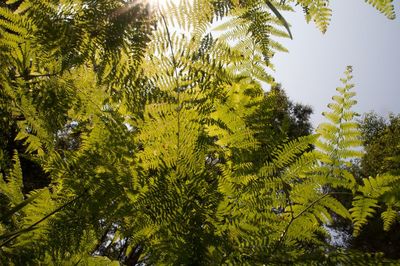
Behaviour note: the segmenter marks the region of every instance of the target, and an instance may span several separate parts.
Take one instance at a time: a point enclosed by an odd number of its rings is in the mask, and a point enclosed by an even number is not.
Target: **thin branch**
[[[19,230],[8,235],[9,239],[0,244],[0,248],[4,246],[24,233],[37,229],[35,227],[52,216],[53,215],[62,210],[82,197],[86,194],[87,190],[87,188],[82,194],[73,199],[61,206],[57,208],[36,222],[26,228]]]
[[[15,75],[15,78],[21,78],[26,80],[27,81],[34,78],[47,77],[51,77],[56,76],[62,73],[61,71],[53,73],[39,74],[29,74],[25,76],[23,75]]]
[[[311,203],[299,213],[297,215],[293,215],[292,209],[291,212],[291,219],[287,225],[286,226],[278,241],[278,242],[271,253],[271,255],[276,252],[283,242],[287,234],[289,229],[293,222],[305,213],[316,204],[322,200],[326,197],[330,195],[341,194],[351,194],[352,196],[352,193],[344,192],[328,192],[317,199],[315,200]],[[292,206],[291,204],[290,207]]]
[[[180,159],[180,129],[181,125],[180,116],[180,112],[182,108],[180,100],[180,95],[181,89],[180,91],[179,85],[177,67],[178,65],[176,60],[170,33],[169,30],[165,17],[160,10],[160,15],[162,19],[164,26],[166,30],[167,38],[169,45],[172,58],[173,67],[174,69],[175,83],[177,94],[177,100],[178,104],[177,111],[177,148],[178,162]]]

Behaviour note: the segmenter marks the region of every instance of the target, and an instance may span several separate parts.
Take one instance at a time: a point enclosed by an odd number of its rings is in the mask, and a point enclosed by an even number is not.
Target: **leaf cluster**
[[[352,107],[355,103],[351,81],[351,67],[347,67],[343,84],[325,116],[330,122],[320,126],[316,135],[306,135],[307,131],[292,134],[286,133],[293,124],[290,103],[264,67],[273,68],[270,59],[276,51],[286,50],[270,36],[290,37],[289,27],[280,12],[291,10],[293,1],[184,1],[179,5],[171,3],[152,14],[146,6],[135,1],[44,1],[16,0],[0,5],[0,65],[0,126],[2,133],[0,145],[0,263],[5,264],[72,264],[76,265],[149,264],[224,264],[339,263],[380,260],[379,254],[365,255],[349,250],[341,250],[329,244],[327,227],[339,216],[353,221],[356,235],[381,201],[388,208],[382,215],[387,229],[395,222],[398,204],[397,177],[388,175],[365,179],[360,186],[347,168],[350,159],[359,155],[360,135]],[[323,32],[331,14],[325,7],[327,1],[295,1],[306,9],[306,15],[315,19]],[[342,194],[354,196],[353,207],[349,210],[335,197]],[[222,18],[231,20],[217,29],[223,32],[217,37],[213,23]],[[262,81],[276,86],[265,95],[262,89]],[[373,2],[381,12],[391,3]],[[307,115],[308,111],[293,108],[293,112]]]

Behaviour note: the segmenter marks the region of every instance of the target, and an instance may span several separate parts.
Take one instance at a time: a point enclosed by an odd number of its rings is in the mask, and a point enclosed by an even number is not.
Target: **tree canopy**
[[[390,115],[388,121],[387,121],[382,117],[372,112],[372,113],[366,113],[361,121],[361,131],[363,134],[363,140],[365,148],[365,154],[362,159],[361,163],[361,167],[364,175],[374,175],[387,173],[391,173],[396,175],[400,174],[400,159],[400,115]]]
[[[383,229],[389,230],[398,218],[400,177],[391,172],[360,178],[350,171],[350,159],[361,157],[361,132],[352,108],[355,104],[351,68],[347,66],[342,83],[324,115],[327,120],[312,135],[309,120],[311,108],[290,101],[271,73],[274,68],[271,59],[276,52],[286,51],[276,37],[292,37],[289,26],[281,11],[293,11],[293,5],[302,5],[307,21],[313,21],[322,32],[326,32],[331,14],[328,1],[222,0],[203,0],[183,1],[153,10],[143,1],[97,0],[80,0],[74,1],[10,0],[0,4],[0,263],[7,265],[63,264],[67,265],[172,264],[194,265],[243,264],[336,264],[394,262],[384,254],[340,247],[331,244],[329,228],[340,216],[351,225],[354,236],[359,235],[371,216],[382,206]],[[395,18],[391,0],[366,0],[391,20]],[[350,197],[352,205],[349,209],[341,200],[342,196]],[[264,93],[263,86],[271,86],[270,90]]]

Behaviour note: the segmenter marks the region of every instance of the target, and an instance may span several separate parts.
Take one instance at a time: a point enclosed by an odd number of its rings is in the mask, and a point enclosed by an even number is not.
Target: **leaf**
[[[363,196],[355,196],[352,203],[353,207],[349,210],[354,224],[354,228],[353,235],[356,236],[359,234],[362,227],[364,225],[367,223],[367,219],[368,217],[372,217],[375,212],[374,208],[378,208],[377,202],[379,202],[375,199],[371,198],[367,198]]]
[[[391,226],[395,221],[398,217],[399,216],[398,212],[394,210],[391,206],[388,206],[387,210],[382,213],[381,215],[382,219],[384,222],[384,229],[385,231],[389,231]]]
[[[10,219],[10,217],[19,211],[27,205],[34,201],[40,194],[41,193],[36,193],[32,195],[27,199],[18,204],[8,211],[0,216],[0,221],[6,222],[5,221],[9,219]]]
[[[291,39],[293,39],[292,33],[291,33],[289,24],[288,23],[286,20],[276,8],[271,2],[270,0],[266,0],[266,3],[268,6],[281,22],[287,31]]]
[[[370,4],[373,6],[388,18],[394,20],[396,17],[393,4],[393,0],[365,0],[365,2]]]

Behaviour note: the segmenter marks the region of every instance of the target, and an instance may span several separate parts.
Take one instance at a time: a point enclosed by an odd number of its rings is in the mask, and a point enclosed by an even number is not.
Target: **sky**
[[[333,15],[329,29],[325,34],[320,33],[313,23],[307,24],[301,9],[299,8],[294,12],[283,14],[292,27],[293,40],[287,39],[278,40],[288,49],[289,53],[277,53],[272,61],[275,65],[276,71],[274,75],[276,80],[281,83],[291,100],[313,106],[314,112],[311,119],[315,127],[324,120],[321,113],[328,110],[326,106],[331,102],[331,97],[336,94],[335,88],[341,85],[340,81],[347,65],[352,65],[354,79],[357,104],[354,109],[360,114],[373,110],[382,115],[386,115],[390,112],[400,113],[400,1],[394,1],[397,16],[396,20],[390,20],[362,0],[336,0],[331,2]]]

